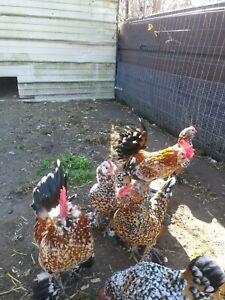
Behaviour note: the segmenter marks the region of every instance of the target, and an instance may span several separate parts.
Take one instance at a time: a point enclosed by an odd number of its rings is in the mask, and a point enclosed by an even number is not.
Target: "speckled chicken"
[[[66,178],[59,160],[58,160],[54,174],[49,174],[42,179],[35,188],[33,192],[33,202],[32,207],[36,213],[36,221],[34,231],[35,241],[39,249],[39,261],[40,265],[44,271],[57,274],[63,272],[73,270],[81,264],[91,259],[94,253],[94,248],[93,239],[89,229],[88,219],[85,213],[78,205],[74,205],[71,201],[68,201],[67,193]]]
[[[124,241],[130,244],[134,251],[139,246],[145,246],[145,251],[142,259],[148,259],[151,251],[156,242],[156,240],[161,231],[161,224],[164,218],[166,212],[169,199],[171,195],[172,188],[174,187],[176,181],[174,177],[168,179],[156,194],[152,198],[148,197],[138,203],[132,204],[126,207],[120,208],[116,211],[113,217],[112,224],[113,228],[118,236]]]
[[[91,200],[91,205],[94,212],[108,218],[112,217],[116,209],[115,207],[116,197],[115,187],[116,175],[116,171],[117,167],[116,166],[113,162],[109,161],[104,161],[98,166],[96,171],[97,183],[93,185],[89,193],[89,196]]]
[[[97,183],[93,185],[89,193],[89,196],[91,200],[91,205],[93,210],[97,215],[96,225],[99,226],[101,222],[101,216],[106,218],[111,219],[117,208],[122,205],[123,197],[117,193],[122,186],[127,184],[130,182],[130,178],[125,174],[117,172],[117,167],[112,161],[108,160],[103,162],[98,166],[96,172],[97,176]]]
[[[123,271],[120,271],[112,275],[112,276],[106,283],[104,289],[99,290],[99,299],[102,300],[169,300],[191,300],[210,299],[210,295],[216,292],[219,287],[225,282],[225,275],[223,271],[216,263],[206,256],[200,256],[192,260],[185,271],[179,271],[150,262],[141,262]]]
[[[162,178],[164,179],[174,174],[182,172],[184,168],[188,166],[195,153],[195,151],[193,147],[192,140],[197,130],[192,126],[191,126],[181,131],[179,135],[178,141],[175,145],[171,146],[159,151],[150,152],[143,150],[143,143],[140,143],[140,136],[135,139],[136,135],[135,132],[126,138],[125,136],[117,146],[117,151],[119,158],[124,160],[129,159],[128,163],[125,164],[125,168],[133,170],[133,174],[137,179],[149,182],[157,178]],[[129,158],[133,155],[132,159]]]

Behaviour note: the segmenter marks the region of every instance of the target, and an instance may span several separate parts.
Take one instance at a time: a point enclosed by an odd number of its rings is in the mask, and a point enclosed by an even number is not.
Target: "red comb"
[[[118,193],[118,197],[123,198],[130,195],[132,187],[133,186],[132,183],[130,183],[126,185],[119,189]]]
[[[108,163],[110,168],[110,172],[114,171],[113,170],[113,165],[112,161],[109,160]]]
[[[60,197],[59,201],[60,209],[60,216],[62,217],[66,217],[68,214],[67,199],[66,190],[67,189],[63,186],[60,191]]]

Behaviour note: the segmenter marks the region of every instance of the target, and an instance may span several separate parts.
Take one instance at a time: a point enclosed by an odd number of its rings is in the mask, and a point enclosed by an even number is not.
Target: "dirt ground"
[[[108,156],[110,136],[112,125],[137,124],[137,115],[124,105],[111,101],[52,103],[24,103],[11,99],[0,104],[0,221],[0,298],[8,300],[19,299],[31,299],[31,292],[34,278],[41,270],[37,261],[38,250],[33,243],[33,236],[34,214],[30,207],[32,189],[39,178],[36,173],[38,163],[42,160],[67,151],[80,155],[84,155],[91,160],[94,169]],[[205,253],[218,260],[225,269],[225,210],[224,206],[225,190],[225,174],[223,164],[214,161],[206,157],[196,157],[191,165],[182,176],[182,183],[177,183],[166,219],[167,231],[158,243],[158,246],[168,258],[168,266],[176,268],[183,268],[193,256]],[[95,244],[96,252],[94,265],[74,280],[73,288],[69,293],[71,299],[96,299],[98,289],[104,285],[104,281],[113,272],[134,264],[134,260],[130,260],[128,254],[122,245],[113,237],[104,237],[99,231],[95,236]],[[153,124],[146,122],[149,132],[149,149],[155,150],[175,143],[176,139]],[[81,187],[69,187],[69,193],[78,193],[78,200],[85,205],[89,204],[88,192],[94,181]]]

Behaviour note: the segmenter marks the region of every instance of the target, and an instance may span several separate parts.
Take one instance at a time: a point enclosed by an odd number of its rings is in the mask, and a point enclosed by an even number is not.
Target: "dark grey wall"
[[[123,24],[120,29],[119,41],[116,92],[117,98],[124,101],[153,122],[173,133],[177,134],[181,129],[192,124],[196,126],[198,130],[196,145],[205,150],[206,154],[221,160],[225,159],[225,8],[220,3],[220,7],[206,9],[195,12],[187,11],[177,14],[160,16],[139,21],[129,21]],[[149,32],[148,28],[154,26]]]

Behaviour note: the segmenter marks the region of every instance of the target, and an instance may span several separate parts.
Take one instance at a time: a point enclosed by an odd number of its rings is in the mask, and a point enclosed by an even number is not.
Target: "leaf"
[[[154,27],[153,24],[148,24],[148,26],[147,31],[151,31]]]

